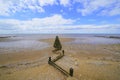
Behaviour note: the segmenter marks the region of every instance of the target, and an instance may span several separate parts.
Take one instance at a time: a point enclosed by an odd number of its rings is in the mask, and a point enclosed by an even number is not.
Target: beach
[[[75,35],[67,34],[60,34],[58,35],[62,45],[62,50],[66,51],[65,52],[65,56],[61,59],[56,62],[56,63],[64,69],[69,72],[69,68],[73,67],[74,71],[73,77],[77,80],[120,80],[120,42],[119,35],[87,35],[73,34]],[[55,39],[57,35],[53,35],[45,34],[41,35],[37,34],[38,35],[15,35],[4,37],[5,36],[0,37],[0,80],[69,80],[71,79],[67,77],[50,65],[48,63],[48,57],[52,56],[52,58],[60,54],[58,53],[53,53],[52,50],[54,50],[53,46]],[[112,36],[113,37],[108,37],[108,36]]]

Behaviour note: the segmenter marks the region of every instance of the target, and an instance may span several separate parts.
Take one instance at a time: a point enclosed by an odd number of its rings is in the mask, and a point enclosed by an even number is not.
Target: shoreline
[[[71,42],[75,40],[75,38],[64,38],[60,37],[60,40],[62,44],[62,46],[65,51],[65,57],[58,61],[57,64],[58,64],[68,71],[67,69],[71,68],[70,67],[74,68],[74,77],[79,80],[79,79],[83,80],[86,79],[97,80],[95,79],[108,80],[106,79],[112,80],[116,80],[120,79],[119,75],[120,67],[120,60],[119,55],[120,57],[120,50],[119,52],[120,46],[120,44],[96,44],[98,45],[90,44],[66,44],[66,42]],[[28,79],[35,80],[47,80],[45,79],[57,80],[58,78],[61,80],[67,80],[65,76],[63,75],[58,71],[49,65],[48,66],[47,60],[48,62],[48,57],[54,57],[59,54],[58,53],[54,53],[51,51],[55,48],[51,47],[53,46],[54,38],[50,38],[46,39],[38,39],[38,41],[42,41],[45,42],[50,45],[49,47],[39,50],[35,50],[21,51],[13,53],[4,54],[0,54],[0,80],[20,80],[18,79],[25,80],[30,80]],[[114,71],[114,75],[113,73]],[[52,75],[53,74],[55,75]],[[46,77],[47,76],[49,77]]]

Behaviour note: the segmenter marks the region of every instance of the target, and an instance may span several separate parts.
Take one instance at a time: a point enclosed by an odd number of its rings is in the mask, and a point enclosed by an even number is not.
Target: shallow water
[[[42,42],[39,40],[42,39],[55,38],[56,35],[54,34],[31,34],[27,35],[0,35],[1,36],[11,36],[13,37],[5,38],[5,41],[3,38],[3,41],[0,41],[0,53],[8,52],[8,53],[12,51],[13,52],[15,52],[27,50],[38,50],[49,47],[48,43]],[[64,44],[120,44],[120,39],[111,38],[99,37],[94,36],[96,35],[92,35],[88,34],[90,35],[73,34],[59,34],[59,38],[64,37],[75,38],[75,40],[71,42],[67,42]],[[109,35],[103,35],[106,36],[111,36]],[[118,35],[113,35],[116,36],[120,36]]]
[[[42,42],[39,40],[42,39],[37,37],[35,38],[34,38],[30,36],[24,37],[26,36],[20,36],[16,37],[12,37],[7,39],[6,37],[6,40],[0,42],[0,53],[2,53],[6,52],[7,53],[12,52],[16,52],[28,50],[38,50],[43,49],[49,47],[48,43]]]
[[[79,44],[120,44],[120,39],[107,38],[99,37],[82,37],[80,38],[76,38],[76,40],[74,41],[68,43]]]

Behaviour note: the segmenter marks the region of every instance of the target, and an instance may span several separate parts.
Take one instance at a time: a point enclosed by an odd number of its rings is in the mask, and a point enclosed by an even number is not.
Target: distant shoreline
[[[15,37],[17,36],[0,36],[0,38],[8,38]]]
[[[120,39],[120,37],[116,36],[94,36],[96,37],[100,37],[109,38]]]

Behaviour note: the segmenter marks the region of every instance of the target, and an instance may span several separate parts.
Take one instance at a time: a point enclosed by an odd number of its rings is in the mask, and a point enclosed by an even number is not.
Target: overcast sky
[[[4,34],[29,33],[88,33],[86,34],[93,33],[105,33],[110,34],[119,33],[120,35],[120,0],[0,0],[0,34]]]

